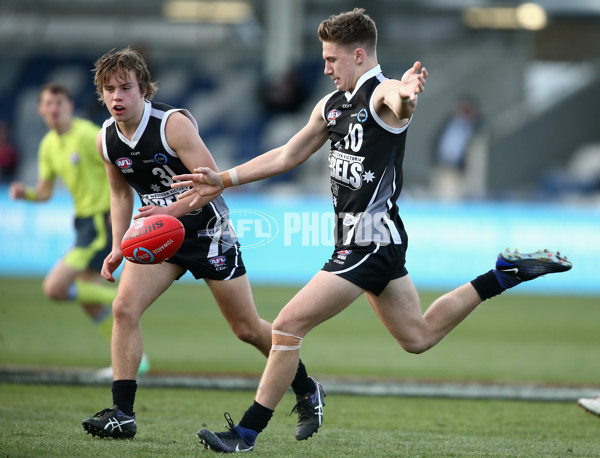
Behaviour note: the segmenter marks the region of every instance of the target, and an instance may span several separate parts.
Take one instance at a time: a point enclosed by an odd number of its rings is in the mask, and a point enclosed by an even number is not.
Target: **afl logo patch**
[[[339,110],[335,109],[327,113],[327,117],[326,115],[328,121],[332,121],[339,117],[342,113]]]
[[[352,251],[353,250],[341,250],[337,251],[337,253],[338,255],[345,256],[349,255]]]
[[[216,256],[218,257],[214,257],[208,260],[211,265],[216,268],[221,267],[225,264],[226,258],[225,256]]]
[[[128,169],[132,167],[133,162],[131,159],[126,157],[123,157],[116,160],[116,165],[121,169]]]
[[[167,156],[165,154],[161,153],[157,153],[154,157],[154,161],[159,164],[166,164],[168,160]]]
[[[367,110],[363,108],[357,114],[357,120],[362,123],[363,122],[365,122],[368,118],[368,114]]]

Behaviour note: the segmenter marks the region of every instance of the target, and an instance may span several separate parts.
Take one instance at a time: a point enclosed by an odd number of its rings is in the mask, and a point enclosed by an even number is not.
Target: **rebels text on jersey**
[[[105,159],[117,166],[130,186],[135,189],[144,205],[167,206],[177,201],[177,195],[185,191],[185,188],[171,188],[174,175],[190,173],[175,151],[166,143],[165,130],[166,121],[171,114],[178,111],[188,117],[197,129],[197,123],[190,113],[183,109],[175,109],[165,104],[146,101],[142,119],[134,137],[130,140],[123,136],[117,127],[114,117],[106,120],[103,125],[103,154]],[[210,231],[211,233],[220,232],[222,223],[227,221],[228,208],[223,198],[219,196],[200,210],[188,214],[180,218],[186,229],[186,237],[193,236]]]
[[[401,243],[400,232],[404,231],[396,203],[402,187],[402,166],[408,124],[401,128],[395,128],[383,123],[373,108],[373,94],[380,83],[386,79],[381,72],[380,66],[376,66],[360,78],[353,92],[334,91],[324,102],[322,115],[327,123],[330,142],[329,164],[333,202],[336,218],[336,249],[354,244],[365,245],[372,243]]]

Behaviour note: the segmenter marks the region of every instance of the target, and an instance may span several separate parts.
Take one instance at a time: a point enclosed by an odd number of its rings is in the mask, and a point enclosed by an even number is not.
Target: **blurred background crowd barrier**
[[[548,277],[519,286],[519,293],[575,295],[600,295],[598,268],[600,210],[544,203],[487,202],[450,204],[431,201],[401,201],[400,206],[409,235],[407,266],[412,279],[419,288],[434,290],[452,289],[492,268],[497,254],[508,246],[528,252],[542,247],[561,251],[573,261],[574,269],[557,277]],[[253,284],[302,286],[321,268],[333,251],[332,227],[334,219],[330,200],[324,197],[244,195],[234,195],[228,199],[231,220],[240,240],[249,278]],[[71,210],[68,193],[62,193],[51,203],[40,205],[9,201],[5,194],[0,197],[0,237],[3,247],[0,263],[0,276],[43,276],[72,243]],[[188,273],[183,280],[194,280]]]
[[[0,77],[0,164],[9,163],[0,175],[4,184],[15,178],[33,185],[37,175],[37,146],[46,129],[36,110],[40,85],[55,80],[69,87],[75,98],[76,114],[101,124],[109,112],[97,101],[90,71],[96,58],[111,49],[134,45],[144,53],[159,88],[156,100],[189,109],[199,122],[200,133],[222,170],[286,142],[305,122],[318,99],[335,88],[323,71],[320,43],[315,32],[320,22],[331,15],[362,5],[373,18],[379,29],[378,58],[386,75],[398,78],[416,60],[422,61],[431,75],[408,134],[402,209],[411,237],[409,266],[415,279],[435,287],[454,282],[452,269],[457,260],[454,255],[437,264],[430,264],[420,249],[438,255],[465,249],[464,257],[481,271],[480,253],[487,264],[506,243],[522,243],[523,250],[544,245],[573,252],[575,267],[564,287],[598,293],[592,277],[599,265],[592,258],[599,245],[600,169],[600,2],[589,0],[542,0],[532,3],[478,0],[373,0],[366,2],[343,0],[128,0],[0,0],[0,31],[2,70]],[[53,203],[35,207],[9,202],[4,186],[0,200],[0,238],[5,255],[0,260],[0,274],[43,274],[62,245],[51,241],[66,234],[70,218],[59,217],[69,208],[59,195]],[[297,221],[285,213],[293,202],[296,214],[330,212],[326,147],[301,167],[285,175],[229,193],[232,208],[267,212],[280,226]],[[459,162],[458,180],[439,178],[438,142],[456,105],[467,98],[477,108],[477,127],[461,129],[463,135],[478,133],[475,146]],[[277,252],[254,273],[260,280],[288,278]],[[292,255],[311,258],[310,273],[320,267],[329,254],[329,247],[315,256],[303,246]],[[15,248],[37,250],[38,264],[34,253],[24,255]],[[16,152],[18,161],[11,165],[8,157]],[[465,137],[464,143],[473,146],[473,137]],[[248,193],[258,196],[247,202]]]

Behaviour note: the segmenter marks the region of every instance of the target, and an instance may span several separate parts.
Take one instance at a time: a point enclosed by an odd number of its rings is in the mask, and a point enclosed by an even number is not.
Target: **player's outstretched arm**
[[[321,114],[321,108],[325,97],[314,108],[307,124],[283,146],[271,150],[243,164],[223,172],[218,173],[212,167],[199,167],[194,169],[195,173],[175,176],[173,178],[176,182],[171,187],[186,187],[190,188],[178,197],[182,198],[196,196],[191,202],[192,206],[198,199],[208,196],[216,195],[231,186],[240,185],[261,180],[284,173],[300,165],[320,148],[327,139],[327,125]]]
[[[398,120],[408,120],[413,114],[417,104],[418,94],[423,92],[428,74],[427,70],[417,60],[412,67],[405,72],[400,80],[387,80],[381,84],[381,89],[376,92],[375,99],[375,105],[376,109],[379,114],[382,106],[391,111]]]
[[[171,186],[174,188],[181,188],[183,187],[190,188],[178,196],[179,199],[193,198],[190,202],[189,206],[194,206],[202,199],[207,196],[211,196],[220,194],[224,188],[223,182],[219,173],[207,167],[199,167],[194,169],[194,173],[178,175],[173,177],[175,181]]]

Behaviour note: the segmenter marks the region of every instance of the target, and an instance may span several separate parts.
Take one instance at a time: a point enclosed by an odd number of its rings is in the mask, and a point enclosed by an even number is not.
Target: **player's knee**
[[[232,330],[237,338],[243,342],[248,344],[255,345],[260,342],[260,336],[258,332],[245,324],[242,323],[232,326]]]
[[[122,300],[118,295],[113,302],[113,318],[116,324],[120,324],[137,323],[140,317],[138,313],[136,313],[134,307],[132,307],[130,303]]]
[[[408,341],[404,340],[397,340],[403,349],[409,353],[414,354],[421,354],[433,347],[428,341],[424,340],[412,340]]]
[[[287,318],[284,313],[280,313],[278,317],[276,317],[272,324],[272,329],[275,329],[294,335],[298,334],[299,332],[296,325],[296,321]]]
[[[52,300],[57,301],[62,301],[68,299],[68,288],[54,282],[53,282],[47,280],[43,282],[43,289],[45,296]]]

